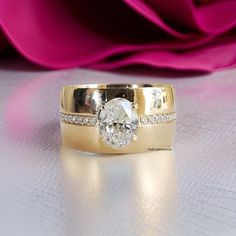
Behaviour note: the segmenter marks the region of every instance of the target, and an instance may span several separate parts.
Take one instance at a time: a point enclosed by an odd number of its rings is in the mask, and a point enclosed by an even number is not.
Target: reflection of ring
[[[169,85],[153,84],[134,85],[126,84],[108,84],[106,85],[89,85],[67,86],[62,89],[61,98],[61,111],[60,116],[61,120],[62,138],[63,142],[66,146],[79,149],[83,151],[102,153],[129,153],[160,149],[170,149],[173,145],[175,121],[176,117],[173,88]]]

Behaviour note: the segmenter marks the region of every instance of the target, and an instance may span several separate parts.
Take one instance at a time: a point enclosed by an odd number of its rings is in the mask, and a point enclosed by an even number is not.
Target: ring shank
[[[136,85],[118,84],[101,85],[97,85],[81,85],[69,86],[63,87],[61,94],[61,112],[76,113],[83,113],[95,115],[97,111],[103,102],[106,102],[116,97],[120,97],[125,98],[131,102],[134,102],[138,104],[137,113],[140,114],[147,114],[168,113],[175,112],[174,94],[172,85],[152,84],[141,85],[135,84]]]

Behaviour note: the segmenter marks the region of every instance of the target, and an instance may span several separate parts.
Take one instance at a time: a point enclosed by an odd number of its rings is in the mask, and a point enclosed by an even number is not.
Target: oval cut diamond
[[[104,107],[101,108],[98,115],[99,127],[100,134],[103,140],[109,145],[115,148],[120,148],[130,143],[133,139],[137,131],[138,125],[138,116],[132,103],[126,99],[122,98],[114,98],[106,103]]]

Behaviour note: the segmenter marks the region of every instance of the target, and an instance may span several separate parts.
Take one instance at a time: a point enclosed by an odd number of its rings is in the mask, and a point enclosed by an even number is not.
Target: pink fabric
[[[213,71],[219,69],[232,67],[236,66],[236,1],[232,0],[164,0],[112,0],[89,1],[77,0],[0,0],[0,21],[3,33],[20,53],[33,62],[49,68],[63,68],[77,66],[90,67],[100,69],[112,69],[130,65],[142,64],[160,68],[168,68],[184,70],[194,70]],[[0,38],[0,50],[4,45],[4,40]]]

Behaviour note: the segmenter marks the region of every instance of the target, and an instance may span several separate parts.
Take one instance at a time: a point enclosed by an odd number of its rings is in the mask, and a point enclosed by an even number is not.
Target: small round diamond
[[[155,123],[155,119],[154,115],[150,115],[149,118],[149,124],[152,125]]]
[[[94,118],[91,118],[91,124],[92,126],[96,126],[97,121],[96,117],[92,117]]]
[[[68,122],[68,116],[69,115],[65,114],[64,119],[65,122]]]
[[[71,123],[73,122],[73,116],[71,115],[69,115],[67,119],[68,122]]]
[[[90,126],[91,124],[90,125],[91,118],[89,117],[84,117],[84,125]]]
[[[169,115],[165,114],[163,116],[163,122],[166,122],[168,118],[168,116]]]
[[[157,124],[159,123],[159,115],[157,114],[155,115],[154,116],[154,123]]]
[[[95,126],[96,124],[96,117],[87,117],[87,125],[90,126]]]
[[[141,116],[140,121],[141,124],[143,125],[147,125],[147,118],[145,116]]]
[[[80,116],[79,119],[79,123],[80,125],[84,125],[85,124],[85,120],[84,116]]]
[[[75,124],[79,124],[80,123],[80,119],[79,116],[76,116],[74,122]]]
[[[126,99],[122,98],[114,98],[106,103],[100,110],[98,115],[99,127],[100,134],[103,140],[109,145],[115,148],[120,148],[130,143],[133,139],[137,131],[138,125],[138,116],[132,103]]]
[[[60,116],[61,117],[61,121],[63,121],[64,123],[65,119],[65,116],[62,112]]]

